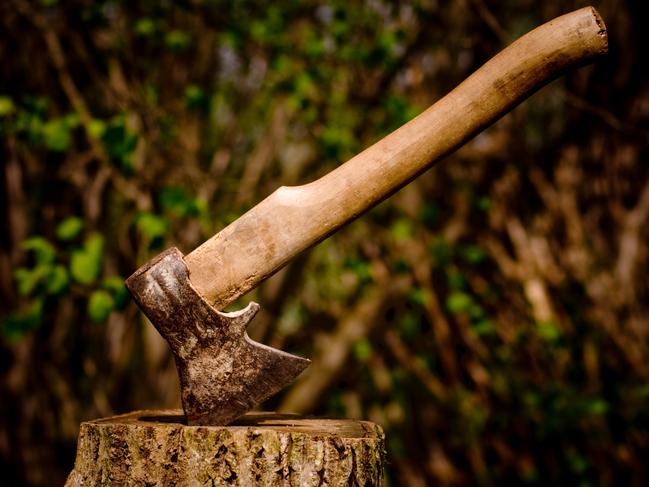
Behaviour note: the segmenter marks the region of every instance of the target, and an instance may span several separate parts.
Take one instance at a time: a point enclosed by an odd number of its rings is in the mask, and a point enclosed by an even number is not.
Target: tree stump
[[[148,410],[81,423],[74,469],[67,478],[66,487],[124,485],[153,486],[218,486],[222,485],[245,486],[381,486],[383,481],[384,436],[380,426],[366,421],[322,419],[274,413],[248,413],[230,426],[186,426],[181,410]]]

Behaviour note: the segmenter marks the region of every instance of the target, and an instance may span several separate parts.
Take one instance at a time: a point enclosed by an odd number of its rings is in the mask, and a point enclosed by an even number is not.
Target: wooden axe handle
[[[347,162],[315,182],[298,187],[281,187],[252,209],[185,257],[191,281],[197,290],[218,309],[222,309],[282,267],[299,253],[319,242],[347,223],[395,192],[499,118],[538,89],[570,68],[587,63],[607,52],[607,37],[605,25],[594,8],[587,7],[562,16],[542,25],[519,39],[494,57],[447,95],[418,116]]]

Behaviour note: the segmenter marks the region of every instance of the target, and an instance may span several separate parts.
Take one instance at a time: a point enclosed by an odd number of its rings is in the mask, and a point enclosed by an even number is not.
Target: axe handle
[[[281,187],[252,209],[185,257],[191,280],[197,291],[218,309],[222,309],[282,267],[300,252],[314,245],[398,190],[502,116],[538,89],[570,68],[588,63],[607,52],[607,37],[605,25],[594,8],[587,7],[554,19],[523,36],[490,60],[451,92],[415,118],[319,180],[298,187]]]

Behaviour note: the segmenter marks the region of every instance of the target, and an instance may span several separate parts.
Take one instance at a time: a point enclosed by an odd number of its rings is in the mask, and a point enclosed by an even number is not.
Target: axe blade
[[[172,247],[147,263],[126,280],[127,287],[144,313],[171,347],[179,375],[183,408],[189,425],[227,425],[289,384],[309,365],[310,361],[252,341],[246,334],[246,328],[259,309],[259,305],[252,302],[243,310],[231,313],[220,312],[210,305],[194,288],[189,279],[189,271],[179,250]]]

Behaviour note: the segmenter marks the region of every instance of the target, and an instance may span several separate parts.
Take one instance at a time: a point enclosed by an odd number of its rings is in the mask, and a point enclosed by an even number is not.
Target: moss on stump
[[[218,486],[222,485],[245,486],[380,486],[383,478],[384,437],[380,427],[367,421],[319,419],[272,413],[249,413],[230,426],[186,426],[181,410],[150,410],[81,423],[75,466],[66,483],[66,487],[126,485],[151,486]]]

